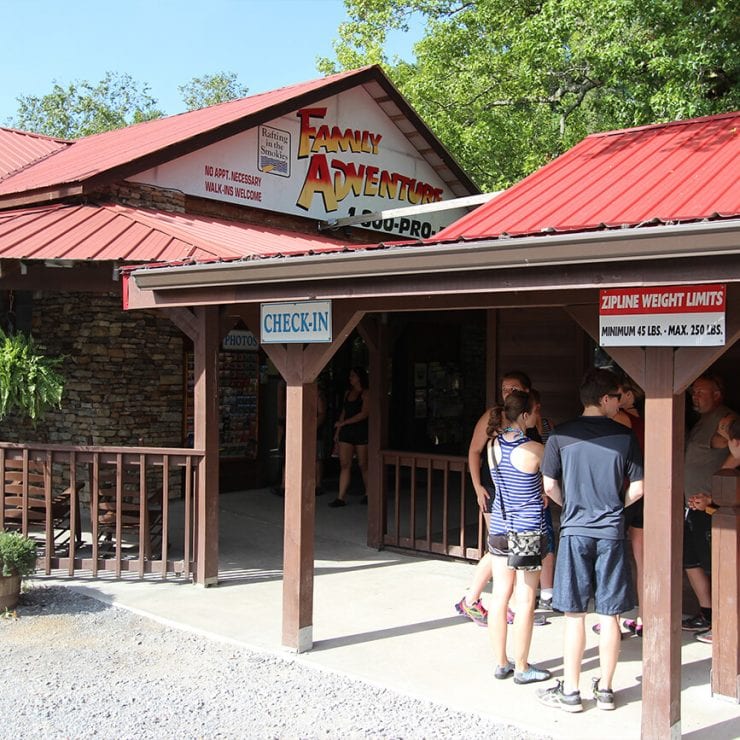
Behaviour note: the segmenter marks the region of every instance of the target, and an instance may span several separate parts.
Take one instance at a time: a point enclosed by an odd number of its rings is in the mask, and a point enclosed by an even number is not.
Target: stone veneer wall
[[[0,439],[5,441],[42,442],[69,444],[136,445],[182,447],[183,381],[183,347],[180,332],[168,321],[143,312],[123,312],[120,294],[46,293],[34,295],[32,323],[33,338],[51,355],[64,355],[66,359],[62,369],[66,381],[61,411],[50,411],[36,426],[9,417],[0,423]]]

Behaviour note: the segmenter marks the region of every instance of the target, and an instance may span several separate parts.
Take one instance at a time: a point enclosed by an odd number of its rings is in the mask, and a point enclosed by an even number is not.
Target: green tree
[[[320,60],[320,67],[325,73],[372,63],[383,63],[394,82],[482,188],[497,189],[514,183],[593,132],[717,113],[740,108],[740,18],[735,0],[434,0],[345,0],[350,20],[341,25],[335,46],[336,60]],[[385,48],[390,30],[407,30],[410,23],[425,23],[424,37],[414,46],[415,60],[388,59]]]
[[[237,81],[237,74],[232,72],[221,72],[194,78],[184,85],[177,87],[188,110],[194,110],[239,98],[246,96],[248,92],[248,88]]]
[[[51,93],[40,96],[22,96],[18,98],[18,113],[11,123],[17,128],[56,137],[72,139],[123,127],[131,124],[160,117],[165,114],[157,108],[157,101],[151,95],[148,85],[135,82],[129,75],[112,72],[107,72],[104,78],[96,85],[84,80],[73,82],[64,87],[55,81]]]
[[[108,72],[97,85],[83,79],[64,86],[55,81],[51,92],[41,96],[22,96],[18,98],[18,113],[7,123],[16,128],[61,138],[73,139],[124,127],[136,123],[165,116],[147,84],[136,82],[130,75]],[[178,88],[188,109],[192,110],[244,96],[248,88],[238,83],[236,73],[220,72],[195,78]]]

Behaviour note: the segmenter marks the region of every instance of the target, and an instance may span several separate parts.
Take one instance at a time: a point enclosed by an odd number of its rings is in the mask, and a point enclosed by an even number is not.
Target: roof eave
[[[379,248],[323,255],[309,255],[296,258],[271,258],[236,262],[134,270],[130,277],[143,291],[166,291],[204,287],[334,280],[477,270],[487,270],[674,258],[695,256],[706,257],[740,253],[740,220],[633,229],[514,238],[486,239],[474,242]]]
[[[52,188],[46,188],[5,196],[0,196],[0,210],[5,210],[49,203],[61,200],[65,198],[80,196],[90,191],[83,183],[76,182],[66,184]]]

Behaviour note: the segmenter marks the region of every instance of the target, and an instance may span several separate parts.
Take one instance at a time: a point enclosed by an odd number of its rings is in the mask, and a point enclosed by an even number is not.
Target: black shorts
[[[685,519],[683,547],[683,560],[684,568],[688,569],[702,567],[707,574],[711,572],[711,516],[703,511],[688,509]]]
[[[492,484],[487,485],[486,483],[482,483],[483,486],[488,493],[488,498],[484,513],[491,514],[493,510],[493,506],[495,498],[495,492],[496,494],[495,486]]]
[[[368,427],[367,420],[363,420],[355,423],[345,425],[340,428],[338,434],[338,441],[357,446],[368,445]]]
[[[625,531],[631,527],[642,529],[644,528],[644,501],[641,497],[638,501],[631,505],[626,507],[624,511],[625,521]]]

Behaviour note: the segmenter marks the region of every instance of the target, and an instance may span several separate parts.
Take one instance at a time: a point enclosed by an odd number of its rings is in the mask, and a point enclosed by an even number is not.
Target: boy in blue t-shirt
[[[590,597],[594,597],[596,613],[600,615],[600,653],[601,677],[593,680],[593,692],[599,709],[614,709],[612,681],[618,659],[620,639],[619,614],[635,607],[635,597],[627,552],[624,525],[624,507],[637,501],[643,494],[643,461],[639,444],[629,428],[613,420],[619,409],[619,380],[611,371],[594,368],[586,373],[580,387],[580,395],[584,410],[582,416],[556,427],[547,442],[541,467],[546,495],[562,506],[560,538],[555,575],[553,607],[565,613],[564,679],[553,688],[537,691],[541,703],[571,712],[582,711],[579,683],[585,640],[585,615]],[[630,481],[625,494],[625,479]]]

